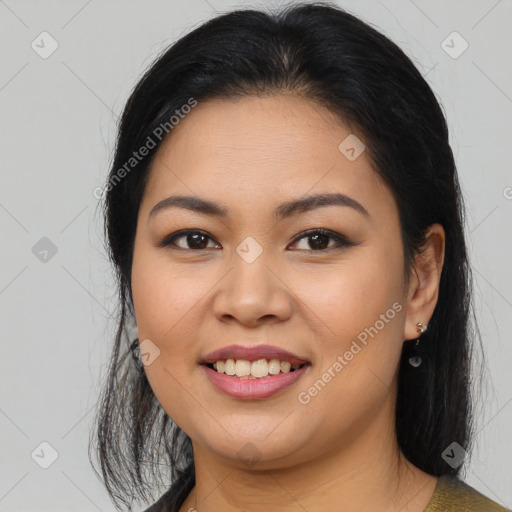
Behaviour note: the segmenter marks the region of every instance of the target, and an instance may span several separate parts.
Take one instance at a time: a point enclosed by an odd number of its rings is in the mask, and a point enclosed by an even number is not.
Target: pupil
[[[189,234],[187,237],[187,241],[191,247],[191,248],[196,249],[201,249],[205,247],[206,247],[207,243],[205,235],[201,234]],[[199,240],[199,244],[197,243]]]
[[[323,234],[316,234],[316,235],[309,236],[311,240],[315,240],[312,245],[310,242],[310,246],[314,249],[322,249],[327,247],[328,245],[328,236]],[[323,244],[322,241],[322,237],[323,239]]]

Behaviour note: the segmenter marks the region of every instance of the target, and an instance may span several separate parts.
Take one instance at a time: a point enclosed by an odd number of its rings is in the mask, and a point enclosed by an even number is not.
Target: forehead
[[[212,156],[243,160],[249,156],[258,160],[264,159],[269,155],[276,156],[281,155],[289,160],[293,157],[333,154],[337,156],[332,150],[337,150],[340,134],[350,134],[350,130],[343,124],[341,120],[325,107],[313,101],[294,95],[281,95],[277,96],[249,96],[226,100],[217,99],[201,102],[174,127],[170,135],[163,144],[162,150],[166,151],[194,149],[195,151],[203,149],[215,150]]]
[[[364,136],[354,133],[335,114],[316,102],[292,95],[264,96],[251,96],[228,100],[212,100],[201,102],[175,126],[162,144],[153,162],[146,191],[153,201],[164,198],[166,192],[177,191],[203,197],[214,196],[226,203],[235,200],[251,208],[276,199],[303,196],[309,192],[341,192],[362,201],[372,201],[376,207],[381,200],[388,201],[392,197],[373,168],[364,146]],[[351,160],[340,150],[345,148],[347,139],[351,145],[360,143],[354,147],[360,154]]]

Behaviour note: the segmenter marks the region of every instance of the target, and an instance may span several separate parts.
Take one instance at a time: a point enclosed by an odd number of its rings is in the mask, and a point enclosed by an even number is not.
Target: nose
[[[233,267],[219,284],[217,292],[214,297],[213,311],[217,319],[224,322],[231,321],[236,321],[248,327],[254,327],[265,323],[269,324],[288,320],[291,316],[293,311],[292,293],[286,283],[280,278],[278,270],[272,268],[270,262],[262,255],[250,264],[236,254],[233,263]]]

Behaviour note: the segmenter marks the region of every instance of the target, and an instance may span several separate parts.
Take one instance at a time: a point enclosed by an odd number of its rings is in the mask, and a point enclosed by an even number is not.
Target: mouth
[[[264,377],[256,377],[249,375],[238,376],[219,372],[207,364],[200,366],[203,368],[209,382],[217,390],[230,397],[243,400],[259,400],[266,399],[290,387],[305,375],[311,366],[308,362],[296,368],[285,372],[280,371],[276,374],[270,374]]]
[[[309,361],[301,364],[296,364],[292,365],[289,361],[284,360],[279,360],[274,358],[269,360],[263,358],[252,361],[241,359],[230,359],[224,360],[219,360],[212,363],[203,363],[203,365],[216,372],[225,375],[242,379],[266,379],[281,374],[292,373],[305,367],[310,365]]]
[[[304,375],[311,366],[311,362],[286,350],[267,345],[261,345],[253,347],[238,345],[233,345],[213,352],[204,357],[199,363],[203,368],[208,379],[217,389],[234,398],[247,399],[261,399],[266,398],[290,386]]]
[[[252,362],[260,359],[285,361],[289,362],[292,366],[310,362],[307,359],[279,347],[268,345],[260,345],[250,346],[237,344],[224,347],[214,351],[205,356],[199,363],[202,364],[212,364],[218,361],[225,361],[230,359],[235,360],[245,360]]]

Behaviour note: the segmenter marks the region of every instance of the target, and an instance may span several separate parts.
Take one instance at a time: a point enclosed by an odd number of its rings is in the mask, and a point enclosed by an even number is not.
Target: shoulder
[[[510,510],[493,501],[479,492],[475,489],[464,482],[454,475],[444,475],[439,478],[433,495],[424,512],[510,512]]]
[[[178,473],[179,478],[173,482],[164,494],[152,505],[142,512],[174,512],[180,510],[180,509],[186,501],[189,494],[195,485],[195,476],[193,463],[184,470],[179,470]]]
[[[157,502],[156,502],[148,508],[142,512],[170,512],[170,505],[172,494],[172,488],[171,488],[159,498]]]

